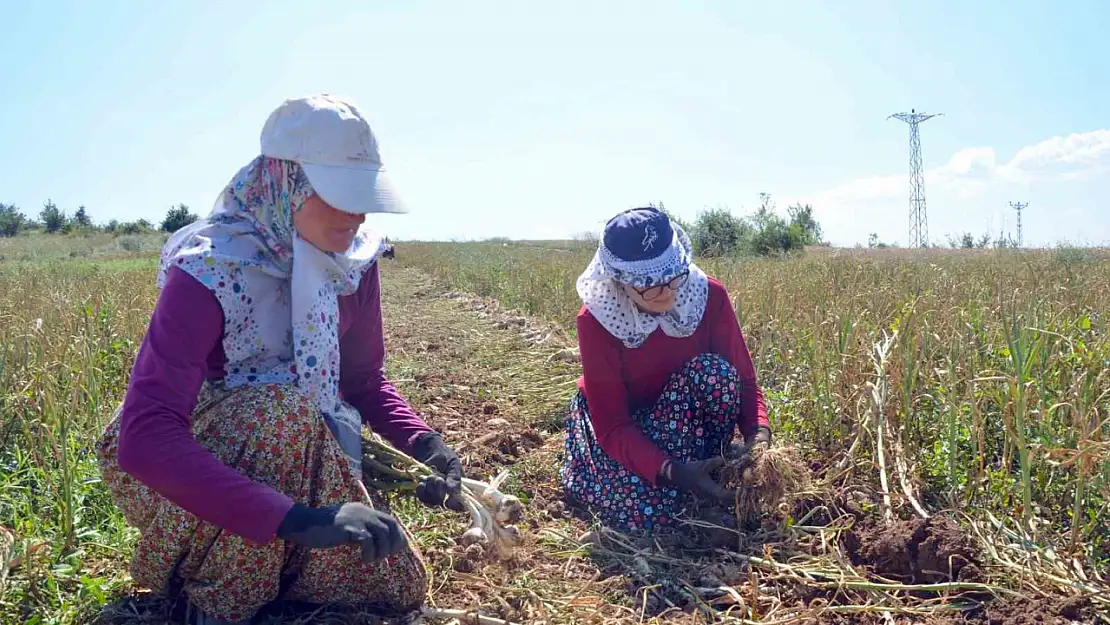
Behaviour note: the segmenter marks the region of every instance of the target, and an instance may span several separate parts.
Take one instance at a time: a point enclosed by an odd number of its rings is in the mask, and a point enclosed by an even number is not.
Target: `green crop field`
[[[777,439],[801,447],[825,490],[839,497],[849,488],[870,488],[875,516],[895,519],[945,515],[977,539],[978,581],[1013,589],[1025,599],[1107,592],[1110,558],[1110,257],[1089,251],[824,251],[784,260],[706,260],[700,264],[729,287],[765,390]],[[0,520],[12,540],[0,596],[0,623],[71,623],[104,621],[103,608],[132,593],[127,572],[129,549],[136,536],[115,510],[97,472],[93,443],[125,392],[130,366],[156,297],[154,275],[159,241],[34,236],[0,244]],[[462,380],[476,353],[434,353],[426,336],[443,333],[449,314],[454,336],[476,335],[475,346],[510,340],[511,325],[490,323],[442,296],[475,296],[537,323],[572,334],[578,303],[574,282],[593,252],[578,243],[398,243],[396,261],[385,261],[387,334],[398,357],[389,363],[403,390],[426,415],[442,409],[445,392],[474,393],[476,411],[499,394],[483,394],[482,380]],[[545,528],[577,533],[588,526],[541,512],[530,513],[531,550],[523,582],[503,581],[491,595],[478,574],[459,572],[433,556],[434,578],[459,590],[439,601],[530,622],[638,622],[646,617],[640,597],[615,584],[598,591],[598,580],[616,576],[647,582],[618,567],[597,565],[596,577],[549,587],[526,576],[574,560],[584,550],[542,537]],[[546,360],[525,345],[508,342],[494,357],[483,351],[482,373],[500,384],[506,418],[519,414],[543,441],[547,462],[502,460],[499,466],[520,468],[510,484],[531,499],[552,492],[561,436],[556,409],[571,396],[576,365]],[[926,589],[916,605],[898,594],[906,616],[927,614],[953,589]],[[433,389],[416,370],[456,367],[461,373]],[[876,601],[901,593],[868,580],[852,590]],[[880,612],[859,598],[828,595],[830,604],[847,606],[842,612]],[[408,518],[424,520],[417,532],[429,552],[443,545],[418,512]],[[668,612],[663,605],[653,611],[660,619],[707,618],[698,608]],[[757,623],[768,616],[761,603],[740,592],[753,609],[738,616]],[[809,566],[776,554],[780,567]],[[545,370],[563,382],[539,382]],[[1085,599],[1105,608],[1110,597]],[[526,405],[544,402],[546,416]]]
[[[1036,525],[1058,539],[1060,546],[1106,568],[1110,554],[1110,381],[1110,259],[1092,252],[939,251],[923,253],[848,250],[793,260],[709,260],[699,264],[728,287],[767,394],[775,430],[797,438],[821,458],[833,458],[848,451],[874,462],[876,426],[886,423],[900,440],[900,459],[914,469],[909,479],[929,505],[982,511]],[[411,244],[401,247],[399,261],[419,267],[452,288],[497,297],[507,305],[551,320],[572,330],[580,304],[573,284],[594,251],[582,245]]]

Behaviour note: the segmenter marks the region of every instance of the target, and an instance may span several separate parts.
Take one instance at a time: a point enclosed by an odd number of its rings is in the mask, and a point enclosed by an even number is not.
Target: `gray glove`
[[[372,509],[362,503],[353,502],[317,508],[295,504],[278,527],[277,536],[285,540],[311,549],[330,548],[357,542],[361,547],[363,562],[383,559],[399,552],[404,548],[406,540],[399,524],[392,516]]]

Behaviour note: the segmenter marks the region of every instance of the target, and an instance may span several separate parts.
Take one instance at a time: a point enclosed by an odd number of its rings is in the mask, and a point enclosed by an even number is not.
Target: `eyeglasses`
[[[656,285],[643,289],[633,289],[646,301],[653,301],[664,295],[664,289],[675,291],[685,284],[689,276],[689,272],[687,271],[671,279],[668,283]]]

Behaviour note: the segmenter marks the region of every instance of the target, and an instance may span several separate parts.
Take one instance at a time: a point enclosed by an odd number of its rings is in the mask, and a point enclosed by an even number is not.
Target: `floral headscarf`
[[[339,398],[338,296],[355,292],[365,271],[372,266],[384,248],[383,238],[364,225],[347,251],[341,254],[322,251],[297,236],[292,217],[314,193],[301,167],[295,162],[259,156],[241,169],[222,192],[210,216],[178,231],[169,239],[162,253],[157,285],[163,286],[169,267],[178,266],[213,291],[223,309],[225,333],[222,341],[228,362],[225,383],[229,388],[257,384],[296,384],[317,406],[356,469],[360,471],[361,447],[361,419],[354,408]]]

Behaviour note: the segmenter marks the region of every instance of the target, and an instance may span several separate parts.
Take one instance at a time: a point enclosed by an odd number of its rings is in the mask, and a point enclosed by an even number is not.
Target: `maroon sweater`
[[[221,339],[224,329],[223,311],[213,292],[178,267],[171,268],[156,304],[145,339],[139,349],[122,410],[118,458],[120,468],[196,517],[260,544],[273,540],[277,527],[294,502],[290,498],[227,467],[192,437],[191,418],[203,381],[223,378],[226,360]],[[415,435],[431,430],[383,375],[384,350],[378,265],[366,272],[356,293],[338,298],[341,359],[340,394],[360,412],[364,422],[399,448],[409,452]]]
[[[602,448],[621,465],[655,485],[660,467],[669,455],[649,440],[632,416],[635,411],[654,406],[673,373],[677,372],[690,360],[703,353],[715,353],[727,359],[737,370],[742,383],[739,427],[744,436],[753,435],[759,425],[769,426],[765,403],[743,335],[727,292],[722,283],[710,276],[707,307],[703,319],[693,335],[685,338],[672,338],[657,329],[639,348],[630,349],[605,329],[584,305],[576,318],[583,373],[577,385],[585,396],[597,439]]]

